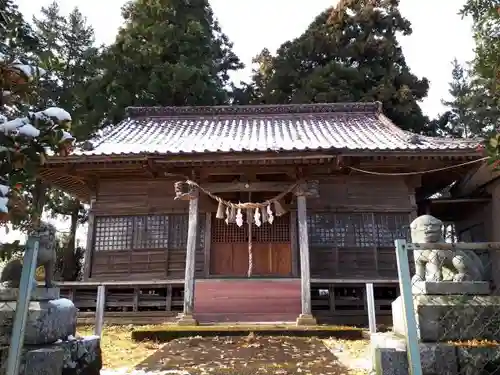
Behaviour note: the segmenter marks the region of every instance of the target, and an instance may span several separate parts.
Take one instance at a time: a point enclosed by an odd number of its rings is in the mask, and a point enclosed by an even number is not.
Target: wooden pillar
[[[194,302],[195,276],[195,260],[197,239],[198,227],[198,190],[190,194],[189,207],[189,214],[188,233],[186,255],[186,257],[184,291],[184,298],[183,311],[178,322],[179,325],[196,325],[197,323],[193,316]]]
[[[306,197],[306,190],[302,187],[296,190],[297,200],[297,209],[298,231],[299,242],[300,264],[301,286],[301,300],[302,310],[300,315],[297,319],[297,325],[313,325],[318,324],[312,314],[310,283],[310,269],[309,250],[308,235],[307,220]]]
[[[93,206],[96,200],[94,196],[91,200],[90,205],[88,217],[88,227],[86,247],[85,249],[84,258],[83,280],[89,280],[91,272],[91,267],[94,244],[94,235],[95,227],[94,220],[95,216],[93,212]]]
[[[491,216],[490,220],[484,220],[485,224],[490,224],[489,232],[490,234],[488,241],[500,242],[500,183],[496,180],[488,190],[491,192]],[[500,250],[494,249],[489,252],[490,267],[492,271],[491,273],[496,294],[500,289],[500,272],[497,271],[500,269]]]

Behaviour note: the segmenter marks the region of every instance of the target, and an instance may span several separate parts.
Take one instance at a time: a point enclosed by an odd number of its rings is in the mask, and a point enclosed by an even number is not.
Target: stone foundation
[[[414,285],[413,300],[419,338],[420,357],[423,373],[427,375],[475,375],[485,373],[495,373],[500,366],[500,346],[466,346],[458,343],[471,340],[480,341],[487,340],[500,342],[500,297],[488,295],[490,286],[484,282],[421,282]],[[371,338],[374,369],[377,374],[392,375],[409,375],[405,333],[406,334],[402,297],[398,297],[392,304],[393,332],[373,334]],[[454,344],[449,342],[459,342]]]
[[[500,367],[500,346],[496,347],[464,347],[452,345],[445,343],[422,343],[420,346],[420,353],[423,375],[475,375],[483,373],[494,374]],[[409,368],[405,339],[394,332],[373,334],[371,339],[374,371],[378,374],[389,375],[409,375]]]
[[[436,342],[478,340],[487,340],[500,341],[500,296],[438,295],[414,295],[413,299],[419,337],[422,342]],[[402,302],[402,297],[398,297],[392,304],[393,322],[393,331],[404,336],[405,333],[404,318]]]
[[[59,289],[55,288],[49,289],[38,288],[32,292],[33,298],[29,305],[28,317],[26,325],[23,353],[21,358],[20,375],[98,375],[102,366],[102,358],[99,337],[75,338],[77,315],[77,310],[71,300],[59,298]],[[18,289],[0,289],[0,318],[0,375],[5,374],[8,355],[8,345],[10,341],[17,302],[8,298],[18,297]]]

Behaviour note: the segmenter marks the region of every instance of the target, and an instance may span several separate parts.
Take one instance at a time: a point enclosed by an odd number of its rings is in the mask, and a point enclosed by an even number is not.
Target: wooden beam
[[[291,247],[292,277],[297,277],[299,273],[299,266],[297,246],[298,245],[297,240],[297,215],[296,211],[290,211],[290,237]]]
[[[195,275],[195,261],[199,214],[198,209],[199,194],[194,195],[192,192],[192,198],[189,202],[189,212],[188,233],[186,255],[185,277],[184,288],[184,295],[183,314],[178,322],[179,325],[195,325],[198,323],[193,319],[194,301]]]
[[[308,232],[307,221],[306,198],[304,194],[297,195],[297,210],[299,247],[300,257],[301,293],[301,306],[302,304],[301,314],[297,320],[297,325],[307,325],[316,324],[316,321],[312,315],[311,295],[310,284],[310,264],[309,253]]]
[[[281,192],[287,190],[292,184],[289,182],[254,182],[250,183],[236,182],[231,183],[211,183],[203,184],[202,187],[211,192],[217,194],[217,193],[234,192],[251,192],[268,191]]]
[[[212,217],[212,213],[210,212],[206,212],[205,217],[205,226],[204,249],[204,274],[207,279],[210,275],[210,269],[211,237]]]
[[[83,279],[86,280],[90,278],[93,248],[94,236],[94,222],[95,216],[93,212],[93,206],[96,200],[94,196],[91,200],[90,205],[89,212],[88,223],[87,241],[84,256],[84,266]]]
[[[102,285],[113,287],[119,287],[128,288],[136,286],[149,287],[161,287],[170,285],[181,286],[184,284],[184,280],[180,279],[173,279],[167,280],[143,280],[117,281],[99,281],[95,280],[81,281],[74,281],[58,282],[57,285],[62,288],[66,288],[73,287],[77,289],[80,287],[85,288],[92,287],[96,287]],[[43,287],[43,283],[38,283],[39,287]]]
[[[277,192],[282,192],[290,188],[293,183],[289,182],[233,182],[231,183],[211,183],[203,184],[202,187],[211,192],[217,194],[217,193],[234,192],[258,192],[262,191]],[[297,188],[300,192],[300,194],[308,197],[312,197],[316,198],[319,197],[319,184],[317,180],[312,180],[300,184]]]

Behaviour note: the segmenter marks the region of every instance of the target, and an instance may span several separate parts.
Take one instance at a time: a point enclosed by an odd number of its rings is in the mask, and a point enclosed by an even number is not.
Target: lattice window
[[[337,228],[341,228],[336,222],[336,215],[333,213],[311,213],[307,215],[309,243],[312,245],[327,245],[336,246],[337,240],[341,233],[338,233]]]
[[[179,249],[186,248],[187,244],[187,240],[188,226],[189,219],[188,215],[182,214],[184,215],[171,215],[170,220],[170,232],[171,236],[169,244],[171,248]]]
[[[96,251],[117,250],[146,249],[164,249],[168,248],[185,249],[187,245],[188,227],[188,214],[172,214],[170,215],[128,216],[112,217],[97,217],[95,223],[95,234],[94,238]],[[198,228],[197,247],[204,247],[204,232],[205,224],[204,217],[200,215]]]
[[[400,214],[396,213],[394,214],[375,214],[374,217],[375,218],[376,234],[378,238],[377,243],[378,247],[394,247],[394,241],[397,239],[408,239],[409,214]]]
[[[97,217],[95,221],[95,249],[98,251],[131,249],[133,239],[134,217]]]
[[[409,218],[408,214],[402,214],[396,213],[392,214],[364,213],[343,213],[318,212],[314,213],[310,213],[307,218],[308,225],[309,241],[311,245],[318,245],[331,246],[340,248],[345,247],[349,247],[362,248],[367,247],[371,248],[376,247],[393,247],[395,239],[407,237],[407,227]]]
[[[284,215],[279,217],[275,217],[273,223],[269,224],[268,222],[264,223],[259,227],[252,225],[252,237],[253,241],[261,243],[285,243],[290,241],[290,215]]]
[[[138,249],[153,249],[164,248],[168,246],[169,232],[169,217],[165,215],[152,215],[148,216],[134,217],[135,224],[133,248]]]
[[[216,218],[212,220],[212,242],[217,243],[240,243],[248,241],[248,229],[247,225],[243,225],[242,227],[238,227],[235,223],[226,224],[224,220]]]
[[[290,217],[288,214],[279,217],[275,217],[272,224],[264,223],[259,227],[253,224],[252,227],[252,241],[260,243],[284,243],[290,241]],[[217,243],[244,243],[248,242],[248,224],[245,222],[240,228],[234,223],[226,224],[224,220],[213,217],[212,224],[212,242]]]

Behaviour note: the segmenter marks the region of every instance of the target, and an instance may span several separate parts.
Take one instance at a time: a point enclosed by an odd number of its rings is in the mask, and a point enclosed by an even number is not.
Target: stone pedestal
[[[312,315],[308,314],[300,314],[296,321],[296,325],[299,326],[306,326],[317,325],[317,320]]]
[[[414,282],[412,285],[412,295],[475,295],[489,295],[490,291],[489,283],[485,282],[453,282],[449,281],[439,282],[430,282],[427,281],[423,282]]]
[[[59,288],[35,288],[32,293],[25,330],[25,335],[23,353],[21,358],[20,375],[98,375],[102,366],[102,360],[99,337],[76,339],[77,310],[72,301],[60,297]],[[5,373],[8,355],[8,343],[10,342],[19,292],[19,289],[0,288],[0,347],[0,375]]]
[[[37,346],[33,347],[26,346],[23,351],[20,367],[20,375],[99,375],[102,367],[102,355],[100,347],[100,338],[95,336],[78,339],[74,338],[67,341],[60,341],[50,345]],[[0,374],[5,374],[8,354],[8,347],[4,347],[0,349]]]
[[[179,318],[177,321],[177,325],[182,326],[196,326],[199,324],[193,316],[189,314],[185,314],[181,313],[178,317]]]
[[[57,293],[49,289],[49,291],[41,291],[37,289],[33,293],[35,300],[30,301],[28,314],[25,331],[25,345],[35,345],[50,344],[55,342],[60,339],[65,340],[70,334],[74,336],[76,332],[77,310],[72,301],[62,298],[50,300],[45,299]],[[6,301],[7,296],[14,296],[19,292],[15,289],[0,290],[0,333],[0,345],[7,345],[10,341],[17,303],[17,301]]]
[[[59,342],[53,345],[53,346],[62,350],[64,354],[62,375],[99,375],[102,367],[102,355],[100,345],[100,339],[97,335],[88,337]]]
[[[466,282],[462,283],[453,282],[445,283],[424,282],[417,286],[419,293],[413,296],[414,307],[419,335],[422,342],[438,342],[476,340],[500,340],[500,296],[483,295],[490,291],[487,283]],[[393,326],[394,333],[405,335],[404,317],[402,301],[402,297],[398,297],[392,304]],[[430,292],[434,294],[425,294]]]

